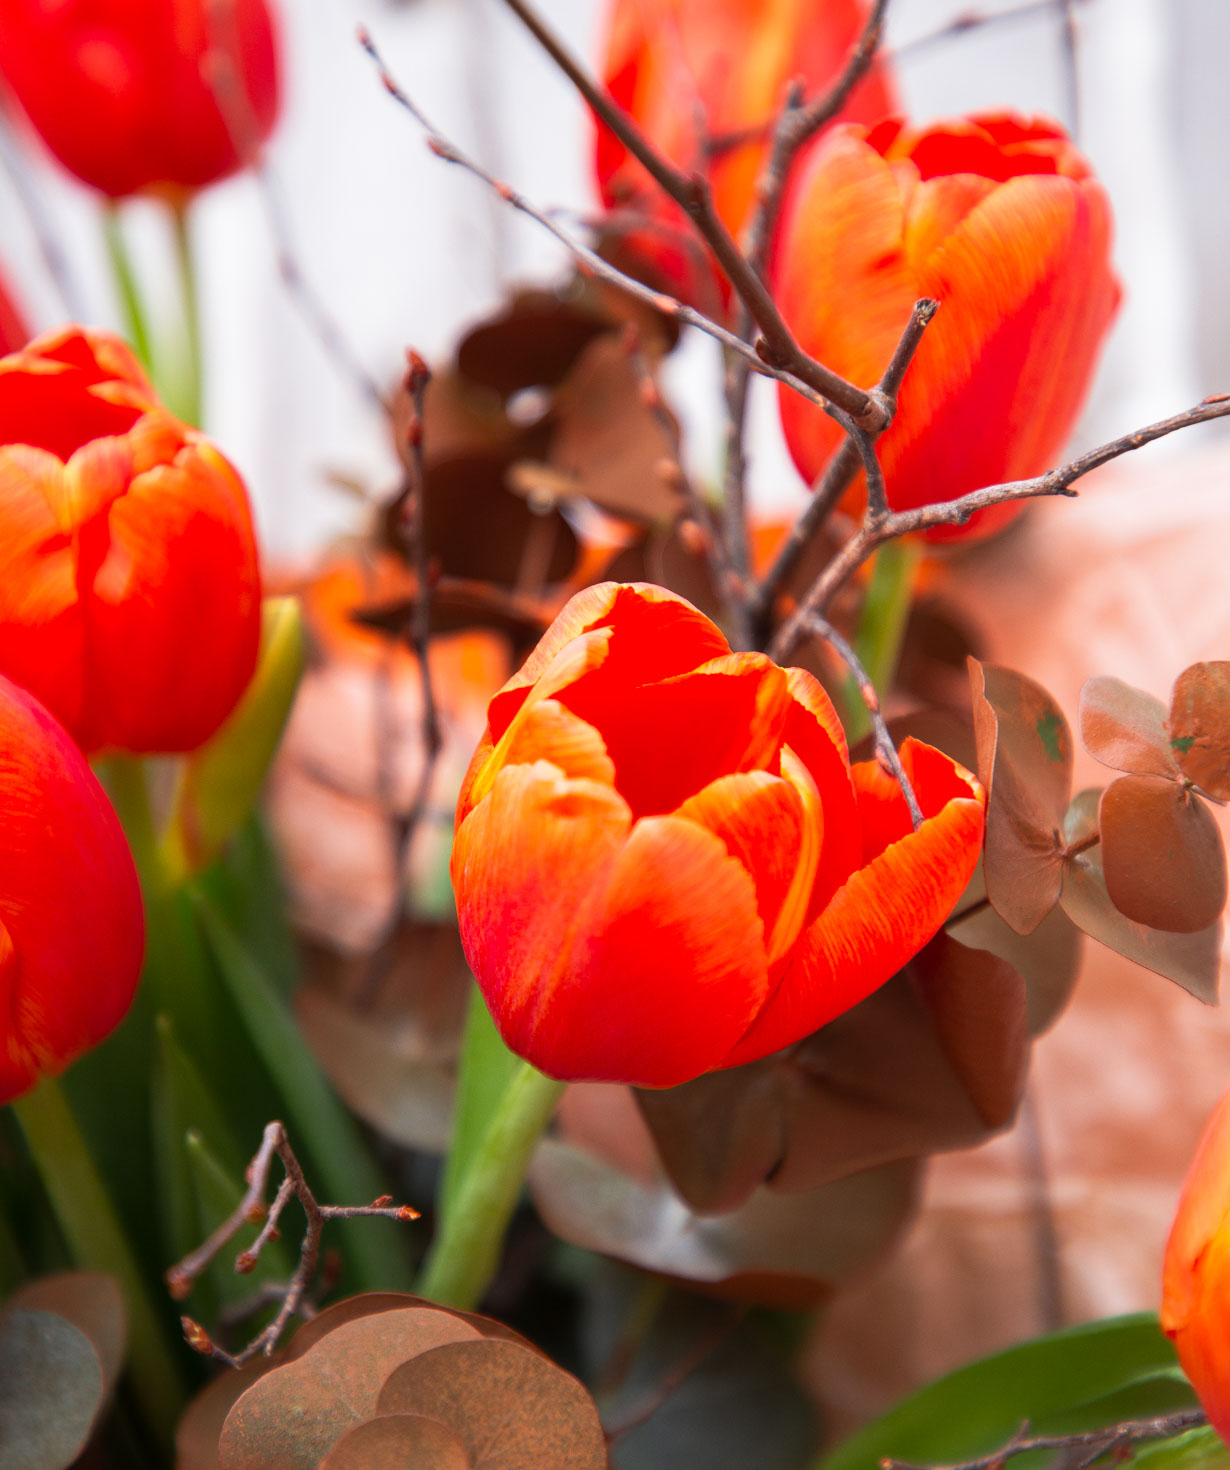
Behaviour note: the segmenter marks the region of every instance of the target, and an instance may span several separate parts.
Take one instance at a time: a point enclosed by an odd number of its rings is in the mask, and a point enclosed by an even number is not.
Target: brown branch
[[[638,339],[635,328],[630,326],[625,335],[631,361],[638,374],[642,401],[652,414],[671,446],[671,459],[665,467],[673,484],[685,494],[688,507],[688,516],[698,528],[703,539],[705,555],[731,625],[733,646],[745,648],[750,646],[750,624],[748,613],[746,581],[735,570],[722,528],[717,523],[710,505],[683,467],[677,426],[663,401],[660,388]]]
[[[949,501],[901,512],[891,512],[873,525],[865,515],[864,522],[813,583],[799,605],[775,635],[767,651],[780,664],[806,630],[809,619],[824,612],[835,593],[884,541],[943,525],[964,525],[975,512],[1010,501],[1057,496],[1076,497],[1071,485],[1091,471],[1123,455],[1184,428],[1230,415],[1230,394],[1218,394],[1181,413],[1105,443],[1065,465],[1034,478],[985,487]]]
[[[856,683],[872,724],[877,757],[897,782],[909,810],[913,828],[916,832],[923,825],[924,817],[918,800],[882,714],[878,693],[852,646],[828,621],[817,615],[809,618],[808,629],[830,644],[848,668]]]
[[[999,1470],[1009,1458],[1036,1451],[1085,1450],[1086,1454],[1077,1461],[1076,1470],[1081,1470],[1107,1453],[1149,1440],[1165,1438],[1207,1423],[1207,1416],[1202,1408],[1188,1408],[1166,1415],[1140,1420],[1126,1421],[1102,1428],[1068,1435],[1029,1437],[1028,1422],[1024,1423],[1005,1445],[988,1455],[943,1466],[931,1466],[928,1470]],[[880,1470],[924,1470],[924,1466],[884,1457],[880,1462]]]
[[[280,1217],[291,1198],[298,1198],[307,1220],[297,1268],[280,1294],[281,1303],[271,1323],[234,1356],[220,1348],[192,1318],[181,1317],[185,1338],[195,1351],[236,1368],[260,1353],[269,1356],[290,1319],[300,1312],[316,1268],[321,1234],[326,1220],[379,1217],[407,1222],[419,1218],[419,1212],[408,1206],[395,1206],[387,1195],[365,1206],[322,1205],[315,1199],[280,1121],[267,1124],[260,1148],[246,1170],[247,1190],[233,1212],[201,1245],[164,1274],[172,1298],[183,1301],[208,1265],[245,1225],[262,1225],[254,1243],[238,1254],[234,1269],[243,1275],[254,1270],[265,1244],[276,1235]],[[273,1157],[280,1159],[286,1172],[270,1207],[265,1203]]]
[[[494,190],[505,203],[535,221],[571,253],[593,277],[619,289],[653,309],[685,325],[695,327],[747,360],[753,372],[787,385],[810,402],[831,413],[834,404],[822,393],[787,368],[778,366],[759,356],[756,348],[710,318],[665,293],[654,290],[622,272],[566,232],[551,215],[487,171],[438,130],[392,77],[369,34],[361,28],[358,33],[359,42],[377,67],[382,85],[393,99],[413,117],[426,134],[430,150],[442,160],[459,167]]]
[[[780,313],[766,285],[717,213],[708,180],[698,173],[684,173],[661,154],[609,94],[599,86],[525,0],[504,0],[587,102],[597,117],[641,164],[663,191],[683,209],[705,240],[761,334],[756,343],[757,352],[767,364],[786,370],[849,414],[862,428],[879,429],[886,420],[885,410],[875,395],[857,387],[803,351]]]
[[[861,461],[866,467],[871,450],[870,436],[848,430],[846,441],[829,462],[810,502],[796,522],[752,600],[752,617],[762,623],[771,609],[773,600],[794,569],[811,538],[825,521],[854,477]],[[932,298],[921,298],[916,304],[876,389],[890,408],[890,418],[895,415],[897,399],[906,372],[940,304]],[[877,495],[876,508],[877,516],[888,508]],[[868,511],[872,511],[869,479]],[[874,470],[880,474],[877,459]]]
[[[1023,19],[1064,8],[1070,0],[1022,0],[1024,2],[995,12],[966,11],[938,29],[905,42],[886,53],[886,60],[897,61],[980,28]]]

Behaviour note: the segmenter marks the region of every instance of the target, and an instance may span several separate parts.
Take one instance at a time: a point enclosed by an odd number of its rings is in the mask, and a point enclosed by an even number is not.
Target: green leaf
[[[946,1464],[988,1454],[1006,1442],[1026,1420],[1037,1434],[1078,1432],[1126,1418],[1147,1417],[1154,1411],[1159,1378],[1179,1392],[1179,1404],[1193,1402],[1172,1379],[1178,1363],[1153,1314],[1139,1314],[1071,1328],[1021,1345],[969,1365],[923,1388],[847,1441],[821,1463],[822,1470],[876,1470],[885,1457],[920,1464]]]
[[[1230,1470],[1230,1451],[1212,1426],[1203,1426],[1171,1438],[1137,1447],[1133,1457],[1134,1470]]]
[[[196,887],[190,889],[204,934],[250,1038],[285,1100],[292,1146],[310,1161],[309,1180],[322,1202],[362,1205],[385,1192],[385,1183],[369,1155],[356,1124],[331,1089],[285,1003],[209,896]],[[359,1290],[408,1290],[410,1279],[406,1243],[391,1236],[407,1227],[378,1220],[361,1219],[341,1222],[334,1226]]]
[[[452,1137],[445,1165],[438,1209],[446,1215],[454,1203],[457,1189],[482,1141],[492,1120],[521,1064],[501,1039],[478,987],[474,986],[471,994],[460,1058]]]

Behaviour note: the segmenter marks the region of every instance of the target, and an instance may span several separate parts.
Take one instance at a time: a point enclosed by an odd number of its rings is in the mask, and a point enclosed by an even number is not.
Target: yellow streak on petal
[[[788,890],[774,923],[768,944],[768,959],[771,966],[791,948],[803,927],[818,868],[822,846],[824,817],[817,786],[809,770],[789,746],[784,745],[781,750],[780,765],[782,777],[793,785],[799,796],[803,807],[803,820],[798,861]]]

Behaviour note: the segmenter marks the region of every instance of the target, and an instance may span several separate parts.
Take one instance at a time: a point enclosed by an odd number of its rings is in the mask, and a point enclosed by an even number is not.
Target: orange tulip
[[[29,1090],[43,1073],[55,1073],[110,1033],[126,1013],[137,984],[143,949],[143,919],[139,886],[124,834],[102,789],[66,732],[35,699],[0,675],[0,1105]]]
[[[776,297],[804,349],[859,386],[872,386],[887,365],[916,298],[935,297],[942,304],[904,380],[895,421],[879,442],[888,498],[895,510],[951,499],[986,485],[1037,475],[1052,466],[1075,421],[1121,292],[1110,266],[1111,210],[1106,196],[1081,155],[1054,123],[997,114],[912,130],[891,119],[868,131],[845,127],[827,137],[801,173],[784,210],[775,273]],[[802,476],[813,481],[842,440],[842,430],[825,413],[785,389],[779,399],[787,442]],[[944,540],[992,530],[1014,517],[1023,501],[980,512],[963,528],[938,528],[932,539]]]
[[[193,750],[213,733],[237,701],[255,667],[260,629],[260,592],[256,553],[245,490],[236,472],[211,443],[164,411],[127,347],[110,335],[70,328],[37,339],[24,350],[0,360],[0,670],[40,698],[88,752],[109,747],[137,752]]]
[[[874,761],[850,766],[841,726],[822,687],[806,671],[780,668],[760,653],[732,653],[718,629],[689,603],[655,586],[606,583],[582,591],[568,603],[521,670],[489,702],[487,732],[462,783],[451,870],[463,944],[496,1023],[509,1047],[551,1076],[671,1087],[711,1070],[761,1058],[815,1031],[874,991],[932,936],[951,910],[979,860],[984,794],[975,778],[929,746],[909,741],[901,752],[926,820],[914,833],[900,790]]]
[[[1165,1250],[1161,1315],[1162,1330],[1172,1339],[1182,1365],[1217,1432],[1230,1444],[1230,1096],[1228,1092],[1219,1102],[1204,1131],[1187,1176]]]
[[[632,0],[614,0],[609,17],[603,76],[608,89],[663,154],[680,167],[705,173],[712,183],[715,205],[724,223],[737,236],[746,222],[765,150],[763,136],[707,157],[701,127],[711,140],[730,139],[769,124],[781,106],[787,83],[797,77],[812,98],[837,78],[866,20],[865,0]],[[604,204],[632,217],[627,245],[682,294],[705,305],[716,280],[681,211],[671,204],[613,134],[599,125],[596,141],[595,171]],[[854,91],[840,117],[848,121],[874,122],[895,106],[889,71],[878,62]]]
[[[278,107],[278,60],[272,14],[264,0],[37,0],[0,0],[0,71],[47,146],[71,173],[112,198],[153,191],[177,200],[231,174],[250,162],[275,121]]]

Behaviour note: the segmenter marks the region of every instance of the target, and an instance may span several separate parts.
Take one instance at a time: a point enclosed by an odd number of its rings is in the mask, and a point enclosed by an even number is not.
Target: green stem
[[[175,398],[175,408],[180,418],[196,427],[201,427],[203,370],[200,301],[187,206],[175,206],[173,212],[176,255],[180,282],[185,328],[185,351],[181,358],[181,378]]]
[[[83,1268],[106,1272],[116,1278],[124,1293],[128,1315],[130,1372],[146,1418],[160,1440],[169,1445],[176,1419],[184,1401],[184,1388],[175,1366],[177,1349],[162,1323],[58,1078],[45,1078],[36,1088],[13,1103],[13,1108],[74,1259]]]
[[[551,1118],[565,1084],[546,1077],[524,1061],[513,1074],[479,1144],[446,1206],[417,1288],[426,1298],[468,1310],[476,1306],[496,1272],[503,1240],[518,1199],[533,1150]]]
[[[99,761],[96,770],[124,829],[147,901],[161,886],[161,865],[148,788],[145,764],[138,756],[115,755]]]
[[[876,554],[862,609],[859,627],[853,647],[877,692],[883,699],[892,684],[912,603],[917,568],[921,559],[921,545],[915,537],[905,537],[885,542]],[[870,732],[871,726],[857,682],[851,677],[846,681],[847,732],[852,745]]]
[[[102,211],[104,237],[129,341],[141,362],[152,377],[154,373],[152,342],[148,325],[148,317],[138,283],[138,279],[124,235],[118,207],[113,203],[107,203]]]

